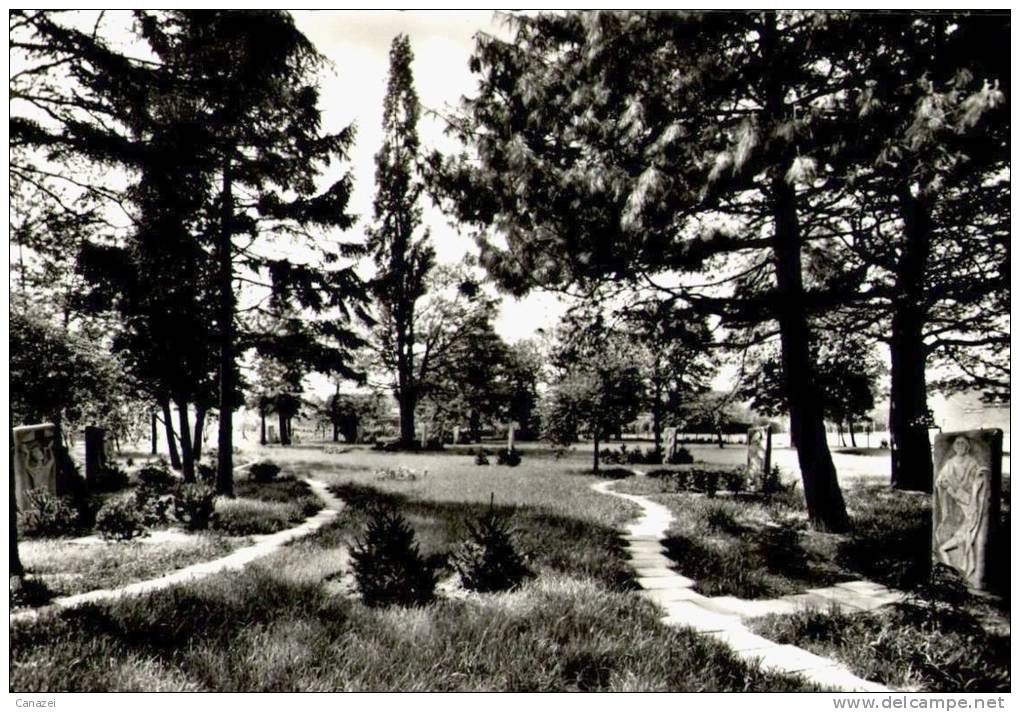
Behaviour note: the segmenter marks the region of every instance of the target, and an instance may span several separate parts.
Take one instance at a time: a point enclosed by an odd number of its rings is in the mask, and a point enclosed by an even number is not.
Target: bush
[[[519,465],[521,461],[521,457],[516,449],[510,450],[502,449],[497,451],[497,464],[511,467],[515,467]]]
[[[196,470],[197,480],[202,483],[211,486],[215,486],[217,478],[217,468],[215,464],[211,463],[197,463]]]
[[[23,607],[37,607],[45,604],[51,600],[53,594],[42,580],[35,578],[12,576],[9,581],[10,603],[12,608]]]
[[[598,471],[598,476],[608,479],[623,479],[634,476],[634,472],[624,468],[605,468]]]
[[[115,492],[123,489],[127,487],[129,482],[128,476],[125,470],[114,464],[110,464],[105,467],[99,469],[94,484],[94,490],[100,492]]]
[[[21,532],[27,536],[50,537],[72,536],[80,532],[82,512],[70,497],[58,497],[45,490],[35,489],[27,493],[28,504],[24,510],[17,513]]]
[[[173,491],[173,490],[180,481],[170,470],[165,460],[160,460],[148,463],[139,470],[136,475],[139,482],[144,486],[149,488],[153,491],[163,494],[167,494]]]
[[[99,511],[96,517],[96,528],[99,534],[103,539],[117,541],[127,541],[147,534],[143,516],[132,499],[117,499],[106,503]]]
[[[489,460],[484,450],[480,450],[475,456],[474,462],[478,466],[482,466],[490,464]]]
[[[364,603],[369,606],[401,605],[405,606],[424,605],[434,600],[437,580],[435,568],[423,559],[414,540],[414,532],[403,517],[392,509],[375,508],[367,525],[364,540],[357,540],[351,552],[354,575]]]
[[[456,548],[451,558],[452,567],[458,572],[465,587],[480,592],[490,592],[512,590],[533,574],[527,567],[524,559],[514,546],[510,517],[496,513],[491,498],[489,510],[474,522],[465,522],[470,537]]]
[[[678,464],[693,464],[694,460],[693,455],[685,447],[680,447],[667,459],[667,463],[675,465]]]
[[[190,530],[203,530],[208,528],[214,514],[216,494],[215,489],[207,485],[199,483],[187,483],[179,486],[173,496],[174,517]]]
[[[249,467],[249,478],[255,481],[264,483],[272,481],[279,473],[281,468],[274,463],[268,460],[264,460],[253,464]]]
[[[743,472],[739,470],[732,470],[724,473],[725,486],[731,493],[736,494],[743,490],[744,487],[745,477]]]
[[[134,503],[145,526],[150,527],[164,526],[170,522],[170,511],[173,505],[174,494],[162,490],[157,486],[142,484],[134,492]]]
[[[714,498],[717,492],[721,473],[718,471],[709,471],[705,473],[704,486],[704,491],[708,497]]]

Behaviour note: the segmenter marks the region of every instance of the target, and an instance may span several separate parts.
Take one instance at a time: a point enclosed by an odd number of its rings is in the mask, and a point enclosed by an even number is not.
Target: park
[[[449,12],[225,10],[97,11],[11,11],[9,403],[10,692],[656,692],[997,693],[1010,691],[1010,33],[1008,12],[698,11]]]

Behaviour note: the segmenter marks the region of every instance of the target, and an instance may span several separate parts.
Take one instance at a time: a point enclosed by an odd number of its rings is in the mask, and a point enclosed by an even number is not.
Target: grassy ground
[[[1010,688],[1010,638],[1008,628],[1002,633],[985,631],[965,609],[953,609],[933,604],[934,599],[928,598],[867,613],[844,614],[839,612],[809,611],[789,616],[768,616],[752,623],[757,632],[778,642],[796,645],[843,662],[857,675],[897,688],[938,692],[1008,692]]]
[[[322,503],[306,483],[291,476],[284,476],[269,482],[261,483],[240,477],[235,484],[235,499],[220,498],[217,502],[214,529],[228,536],[242,536],[272,533],[286,529],[314,514],[322,508]]]
[[[66,540],[37,540],[21,543],[19,549],[22,562],[29,575],[41,579],[53,596],[66,596],[97,589],[114,588],[133,582],[160,576],[183,567],[222,556],[243,544],[245,540],[231,540],[215,535],[197,535],[186,541],[175,541],[156,543],[132,542],[116,542],[87,545],[73,543]]]
[[[16,628],[12,634],[11,690],[323,690],[730,690],[769,691],[807,689],[799,679],[763,673],[733,657],[726,648],[690,632],[662,626],[657,609],[631,592],[632,585],[614,528],[635,514],[628,504],[590,491],[594,478],[573,474],[581,463],[534,455],[517,468],[476,467],[467,455],[392,455],[358,452],[330,456],[307,448],[272,453],[286,469],[328,480],[350,504],[332,524],[241,571],[170,589],[146,598],[91,606]],[[423,608],[368,608],[336,584],[350,568],[343,545],[360,533],[367,506],[386,500],[408,516],[424,553],[443,553],[464,534],[463,521],[487,508],[491,492],[498,507],[513,507],[520,543],[539,576],[512,593],[449,596]],[[377,469],[402,465],[430,473],[411,480],[378,479]]]
[[[675,518],[665,544],[679,572],[696,580],[696,588],[707,595],[733,595],[747,599],[776,597],[847,580],[865,578],[899,589],[911,589],[928,578],[931,522],[930,498],[923,494],[897,491],[885,486],[860,485],[843,488],[853,528],[847,535],[817,533],[808,527],[803,500],[799,488],[768,499],[753,495],[721,494],[712,499],[700,494],[662,492],[670,486],[654,479],[636,478],[617,485],[617,491],[646,495],[668,507]],[[1004,485],[1003,526],[1009,532],[1009,487]],[[1003,604],[1008,607],[1008,589]]]

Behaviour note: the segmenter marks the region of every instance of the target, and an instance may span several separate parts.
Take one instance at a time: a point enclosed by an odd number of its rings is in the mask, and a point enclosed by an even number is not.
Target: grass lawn
[[[332,524],[240,571],[169,589],[145,598],[93,605],[14,628],[11,638],[11,690],[218,690],[222,691],[471,690],[724,690],[769,691],[810,689],[798,678],[765,673],[736,659],[725,647],[689,631],[662,626],[657,608],[635,595],[615,528],[637,513],[628,503],[590,491],[594,477],[575,474],[583,462],[526,453],[521,467],[476,467],[469,455],[403,455],[356,451],[332,456],[309,448],[278,450],[269,455],[287,470],[327,480],[349,504]],[[497,507],[513,508],[519,543],[538,576],[511,593],[458,594],[420,608],[369,608],[338,585],[350,568],[343,546],[360,534],[368,506],[384,502],[401,509],[414,528],[424,554],[443,554],[464,535],[463,521],[487,508],[491,492]],[[410,480],[377,479],[377,469],[402,465],[429,474]]]
[[[645,495],[667,506],[675,519],[664,543],[679,572],[697,581],[696,589],[707,595],[732,595],[744,598],[771,598],[847,580],[864,578],[906,591],[927,580],[931,524],[930,496],[894,490],[886,486],[856,485],[843,488],[852,525],[850,534],[841,535],[813,532],[808,526],[800,488],[765,499],[755,495],[721,493],[713,499],[701,494],[668,492],[670,484],[649,478],[633,478],[616,485],[616,491]],[[1005,531],[1009,530],[1009,482],[1004,485],[1003,520]],[[1008,606],[1008,591],[1003,604]]]
[[[44,605],[50,598],[72,595],[98,589],[116,588],[131,583],[161,576],[187,566],[218,558],[250,542],[249,536],[276,532],[293,526],[321,509],[322,503],[305,482],[286,475],[267,483],[254,482],[242,476],[235,483],[235,499],[218,498],[216,505],[216,517],[211,531],[193,534],[184,539],[152,541],[145,537],[127,542],[78,543],[66,538],[26,538],[20,541],[19,552],[28,577],[44,587],[34,587],[31,605]],[[96,501],[133,496],[133,485],[121,491],[94,496]]]
[[[843,662],[857,675],[898,688],[936,692],[1010,692],[1010,637],[1008,627],[1000,633],[985,630],[967,610],[934,605],[933,599],[914,599],[909,602],[869,613],[846,614],[838,612],[808,611],[790,616],[768,616],[751,623],[756,632],[778,642],[796,645]]]
[[[72,595],[98,589],[114,588],[138,581],[157,577],[192,564],[221,557],[243,544],[246,540],[230,539],[215,535],[196,535],[188,540],[147,543],[141,541],[94,544],[79,544],[60,539],[20,541],[19,551],[24,567],[31,577],[40,578],[53,597]]]

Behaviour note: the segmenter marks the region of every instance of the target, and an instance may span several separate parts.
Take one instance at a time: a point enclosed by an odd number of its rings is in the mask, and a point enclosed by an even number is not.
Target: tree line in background
[[[357,222],[346,210],[353,180],[344,166],[356,129],[324,130],[317,91],[325,60],[282,11],[162,11],[131,14],[132,49],[104,39],[105,13],[79,28],[80,13],[16,11],[10,14],[11,51],[23,61],[11,74],[12,421],[52,421],[76,428],[96,421],[134,435],[161,422],[175,465],[192,480],[210,419],[217,421],[217,489],[232,493],[233,410],[246,403],[258,416],[261,442],[272,417],[282,442],[290,442],[294,419],[311,414],[338,440],[384,434],[391,394],[399,412],[396,447],[409,448],[461,425],[476,442],[484,429],[517,422],[523,433],[565,445],[588,436],[598,445],[646,411],[658,455],[667,425],[723,434],[737,401],[749,401],[760,416],[788,413],[811,522],[822,529],[844,530],[848,520],[825,435],[825,420],[850,430],[873,409],[877,378],[890,375],[893,485],[931,490],[928,390],[982,389],[990,400],[1008,399],[1008,53],[1008,20],[991,13],[712,12],[575,12],[509,17],[510,38],[480,35],[470,64],[479,86],[447,120],[464,153],[444,157],[421,146],[409,38],[393,40],[371,223],[362,240],[337,237]],[[494,285],[513,296],[544,288],[565,295],[573,305],[554,332],[510,345],[497,333]],[[477,236],[481,255],[456,265],[438,265],[420,207],[427,196]],[[319,402],[304,393],[312,372],[336,379],[336,392]],[[736,368],[738,383],[728,394],[708,388],[724,362]],[[354,270],[360,259],[374,262],[374,276],[364,281]],[[875,354],[880,342],[889,348],[888,368]],[[340,391],[344,380],[363,390]]]

